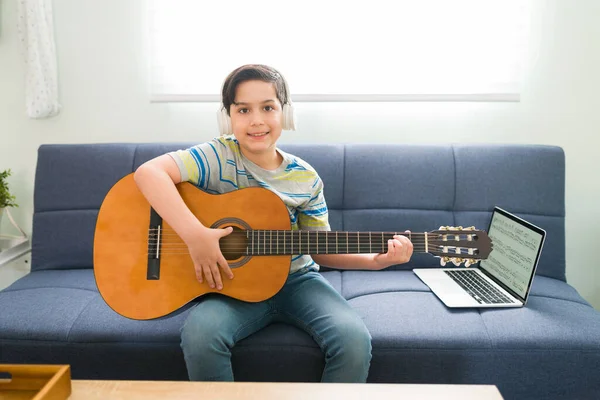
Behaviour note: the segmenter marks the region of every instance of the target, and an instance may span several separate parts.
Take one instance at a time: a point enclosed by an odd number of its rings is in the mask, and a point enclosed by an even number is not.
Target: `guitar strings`
[[[285,238],[299,239],[303,240],[307,239],[316,241],[317,235],[306,235],[304,230],[302,234],[261,234],[251,235],[233,233],[223,236],[224,238],[229,237],[243,238],[258,240],[260,237],[260,240],[271,239],[276,240],[278,237],[282,239]],[[328,239],[337,239],[342,240],[346,239],[351,240],[355,239],[368,240],[370,239],[375,240],[381,239],[382,235],[381,233],[374,234],[370,236],[366,235],[357,236],[357,235],[350,233],[347,235],[343,233],[336,234],[332,232],[332,233],[318,235],[319,240],[327,238]],[[413,239],[443,240],[442,236],[430,235],[426,236],[422,235],[412,235]],[[167,233],[161,232],[160,235],[156,233],[151,233],[147,236],[150,238],[161,237],[179,237],[179,235],[175,233]],[[396,234],[392,233],[383,233],[383,236],[391,239]],[[404,236],[408,238],[412,237],[408,235],[397,235],[400,236]],[[446,239],[450,241],[454,239]]]
[[[246,250],[251,250],[244,247],[236,249],[228,248],[221,248],[222,254],[236,254],[241,253],[244,255],[292,255],[290,254],[281,254],[270,251],[261,252],[260,249],[255,249],[257,254],[246,254]],[[332,253],[324,252],[310,252],[310,254],[345,254],[345,252],[354,254],[359,253],[370,253],[361,247],[352,246],[348,248],[342,248],[342,253],[330,252]],[[469,254],[467,248],[448,246],[448,252],[443,254],[449,256],[460,255],[467,256],[469,255],[475,257],[477,254]],[[160,254],[190,254],[186,247],[174,248],[176,249],[170,248],[165,250],[161,249]],[[417,252],[425,252],[425,246],[414,246],[413,249]],[[387,246],[384,252],[370,251],[373,253],[387,253]],[[294,252],[294,255],[299,254],[305,254],[301,252]],[[153,252],[148,252],[147,255],[151,255],[156,254]],[[293,252],[293,249],[289,250]],[[458,249],[458,254],[456,251]]]
[[[347,240],[353,240],[358,239],[375,241],[379,239],[378,236],[390,236],[389,239],[396,235],[408,237],[414,242],[416,240],[433,240],[456,241],[456,239],[443,239],[442,236],[458,236],[460,240],[469,240],[461,236],[469,237],[474,235],[473,233],[451,234],[432,234],[416,233],[380,232],[371,232],[370,236],[368,232],[361,232],[341,231],[324,231],[265,231],[256,230],[251,232],[262,232],[255,235],[249,235],[245,233],[247,231],[239,232],[235,231],[226,236],[238,237],[241,236],[253,240],[273,240],[273,235],[276,240],[280,240],[280,233],[274,234],[270,232],[283,232],[283,237],[286,239],[302,240],[306,232],[306,239],[322,239],[324,235],[326,240],[330,239],[343,240],[345,236]],[[179,235],[172,230],[161,230],[161,237],[179,237]],[[155,237],[154,233],[148,233],[151,238]],[[149,232],[155,231],[158,232],[158,230],[150,229]],[[319,236],[314,234],[319,232]]]
[[[377,253],[382,254],[387,253],[387,248],[382,251],[376,251],[379,249],[360,249],[357,248],[353,249],[339,249],[343,251],[336,252],[332,250],[331,252],[319,249],[319,251],[299,252],[298,251],[281,253],[266,251],[268,252],[259,251],[247,253],[245,248],[238,251],[229,249],[230,250],[221,250],[222,254],[262,255],[293,255],[304,254],[308,255],[319,254],[366,254]],[[461,255],[466,256],[477,257],[477,254],[469,254],[467,249],[459,249],[459,254],[452,250],[442,254],[449,256],[457,256]],[[187,249],[169,249],[167,250],[161,250],[158,254],[190,254]],[[414,252],[424,252],[425,248],[413,248]],[[147,252],[146,255],[155,255],[155,252]]]
[[[245,243],[225,243],[221,244],[221,247],[241,246],[244,247],[268,247],[280,245],[288,247],[289,245],[298,246],[304,246],[333,247],[337,245],[340,247],[346,247],[346,243],[332,241],[328,242],[324,241],[312,241],[308,242],[295,240],[294,241],[282,240],[267,240],[265,241],[261,240],[249,241]],[[173,240],[174,238],[161,239],[163,240],[152,239],[147,242],[150,245],[155,246],[160,244],[162,246],[188,246],[181,239]],[[347,243],[348,246],[353,246],[368,247],[370,244],[374,246],[383,245],[387,246],[387,241],[392,239],[385,239],[382,241],[375,240],[359,243],[356,241],[352,241]],[[440,246],[440,243],[431,243],[431,241],[413,239],[411,242],[413,245],[429,243],[431,247]],[[456,241],[445,241],[443,246],[450,247],[469,247],[467,246],[458,246]],[[472,240],[467,242],[475,244]]]
[[[388,232],[368,232],[334,231],[306,231],[274,230],[254,230],[253,232],[261,232],[255,236],[249,237],[246,231],[235,231],[226,236],[241,237],[249,241],[245,243],[223,244],[220,248],[223,254],[264,255],[291,255],[276,253],[279,244],[285,249],[289,247],[291,252],[298,253],[302,251],[294,252],[294,247],[301,251],[303,246],[316,249],[310,254],[339,254],[335,252],[327,253],[334,247],[348,253],[387,253],[387,240],[392,239],[393,235],[401,235],[407,237],[416,236],[410,239],[415,252],[425,252],[425,242],[438,240],[443,236],[454,236],[458,234],[453,233],[443,234],[424,233]],[[161,245],[160,254],[174,254],[189,255],[188,247],[172,229],[162,229],[160,240],[154,235],[150,234],[151,238],[148,242],[149,246]],[[436,244],[430,244],[430,249],[446,248],[445,256],[476,256],[468,253],[469,249],[464,246],[456,246],[456,240],[446,239],[443,246]],[[476,232],[461,231],[459,235],[471,235]],[[307,233],[305,244],[301,243],[304,231]],[[377,237],[382,235],[389,237],[380,242]],[[379,246],[386,251],[373,252],[373,245],[377,251]],[[351,243],[335,243],[345,238]],[[157,228],[151,228],[149,232],[158,232]],[[316,237],[321,240],[317,242],[314,233],[322,233]],[[367,240],[367,243],[358,243],[360,239]],[[257,254],[246,254],[247,251],[255,251]],[[149,251],[146,255],[154,255],[155,251]],[[283,238],[280,237],[279,232],[284,232]],[[274,242],[272,232],[276,232]],[[277,249],[273,254],[273,244]],[[172,241],[168,240],[175,238],[180,240]],[[325,242],[323,242],[323,234],[325,234]],[[327,242],[331,239],[332,243]]]
[[[314,236],[317,234],[331,236],[337,235],[342,237],[347,235],[355,237],[369,237],[369,232],[343,231],[330,231],[290,230],[251,230],[249,231],[235,231],[225,236],[242,236],[246,237],[249,235],[245,232],[255,232],[261,236],[282,235],[291,235],[295,236],[302,235],[307,235]],[[396,235],[410,237],[412,236],[433,238],[445,235],[455,236],[459,233],[441,234],[430,233],[414,232],[409,233],[403,232],[370,232],[371,236],[378,236],[382,234],[390,236]],[[161,235],[178,235],[173,229],[163,229],[153,228],[148,230],[150,236],[160,231]],[[459,235],[473,235],[475,233],[463,232]]]
[[[279,247],[291,247],[328,248],[336,247],[343,248],[350,247],[363,248],[381,246],[387,247],[387,240],[382,241],[373,241],[364,243],[352,242],[347,243],[325,242],[302,242],[296,241],[292,242],[280,240],[278,241],[259,241],[243,243],[225,243],[220,245],[220,249],[233,249],[258,248],[256,249]],[[176,241],[164,240],[153,240],[147,242],[149,246],[155,246],[159,245],[163,248],[188,248],[187,244],[180,240]],[[433,248],[438,247],[459,248],[472,246],[466,246],[451,242],[444,242],[444,246],[437,243],[429,243],[429,247]],[[414,240],[410,242],[414,245],[425,245],[428,241]]]
[[[335,231],[313,230],[287,230],[275,229],[271,230],[265,229],[253,229],[249,230],[235,230],[228,235],[241,235],[246,236],[248,232],[257,232],[264,233],[277,232],[287,234],[309,233],[314,234],[318,233],[323,234],[334,234],[337,232],[338,234],[369,235],[369,234],[376,235],[382,234],[412,236],[410,235],[421,236],[429,236],[458,235],[471,235],[476,234],[481,231],[465,230],[451,230],[447,232],[441,231],[436,231],[436,233],[430,232],[424,232],[374,231],[368,232],[362,231]],[[148,232],[155,232],[162,231],[160,232],[176,233],[174,229],[170,228],[149,228]]]
[[[242,256],[281,256],[304,255],[323,255],[332,254],[330,255],[339,254],[367,254],[370,252],[355,251],[357,252],[352,251],[337,253],[333,252],[329,253],[325,252],[312,252],[307,254],[305,253],[296,254],[298,253],[290,254],[264,253],[252,253],[248,254],[244,251],[245,252],[240,252],[222,251],[222,255],[235,255],[239,254]],[[162,251],[158,254],[163,255],[190,255],[189,251],[182,250],[180,251]],[[424,249],[416,249],[415,252],[424,252]],[[384,254],[388,252],[380,252],[374,251],[371,253],[375,253]],[[155,253],[147,253],[147,255],[155,255]],[[455,254],[448,254],[449,256]]]

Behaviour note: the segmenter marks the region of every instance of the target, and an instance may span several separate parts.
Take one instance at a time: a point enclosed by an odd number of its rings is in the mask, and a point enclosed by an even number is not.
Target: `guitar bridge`
[[[147,275],[147,280],[160,280],[160,255],[162,236],[162,219],[156,211],[152,207],[150,210],[150,222],[148,234],[148,252]]]

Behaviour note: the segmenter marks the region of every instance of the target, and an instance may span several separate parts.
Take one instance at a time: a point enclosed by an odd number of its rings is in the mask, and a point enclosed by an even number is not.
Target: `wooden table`
[[[496,387],[491,385],[432,385],[410,384],[339,384],[317,383],[265,383],[243,382],[228,383],[222,382],[185,382],[163,381],[107,381],[73,380],[70,400],[92,400],[96,399],[111,400],[191,399],[214,400],[254,399],[267,400],[325,400],[340,399],[345,400],[410,399],[483,400],[502,400],[502,396]]]

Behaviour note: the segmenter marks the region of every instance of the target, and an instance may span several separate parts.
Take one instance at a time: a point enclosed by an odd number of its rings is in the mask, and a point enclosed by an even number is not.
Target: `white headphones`
[[[285,89],[287,98],[282,110],[282,130],[296,130],[296,114],[293,105],[291,101],[289,89],[285,80],[284,81]],[[217,113],[217,116],[219,131],[221,135],[228,135],[233,134],[231,119],[225,107],[221,104]]]

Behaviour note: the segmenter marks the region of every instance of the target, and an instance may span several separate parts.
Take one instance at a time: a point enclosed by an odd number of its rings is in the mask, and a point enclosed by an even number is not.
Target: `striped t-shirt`
[[[284,162],[275,170],[265,170],[246,158],[241,152],[238,142],[233,135],[217,137],[208,142],[197,145],[187,149],[168,153],[176,162],[180,170],[182,181],[188,181],[208,193],[221,194],[248,187],[263,187],[277,194],[287,206],[290,218],[292,230],[330,230],[327,207],[323,193],[323,183],[316,171],[305,161],[297,157],[277,149]],[[290,274],[306,267],[320,268],[309,255],[293,255],[290,270]]]

